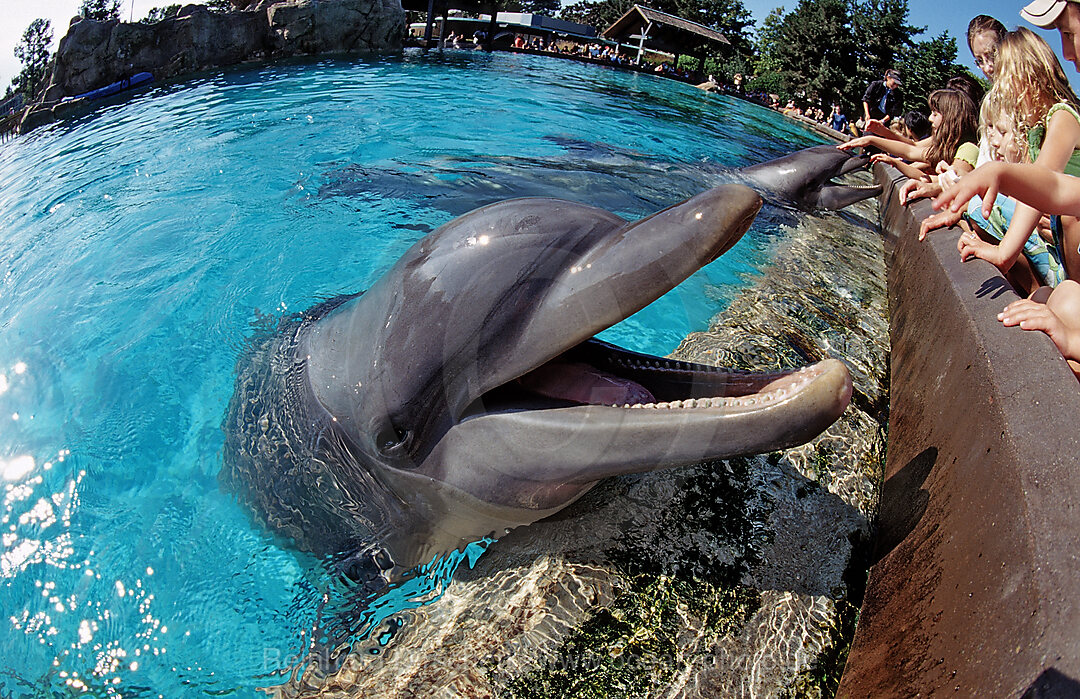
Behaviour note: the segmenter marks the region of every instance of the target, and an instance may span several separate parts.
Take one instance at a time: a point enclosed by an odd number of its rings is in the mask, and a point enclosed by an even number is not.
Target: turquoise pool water
[[[232,389],[234,362],[252,331],[331,296],[363,289],[423,234],[475,206],[514,196],[556,196],[604,206],[630,219],[643,216],[724,180],[723,169],[759,162],[822,140],[772,112],[669,81],[541,57],[451,53],[263,66],[157,87],[70,123],[55,125],[0,146],[0,484],[0,696],[92,688],[97,695],[160,696],[235,693],[247,696],[276,680],[308,643],[332,586],[321,563],[298,556],[255,527],[217,480],[223,439],[220,425]],[[634,349],[667,354],[689,330],[701,329],[763,261],[763,237],[771,234],[768,212],[736,248],[668,296],[605,334],[605,338]],[[441,578],[416,595],[436,595]]]

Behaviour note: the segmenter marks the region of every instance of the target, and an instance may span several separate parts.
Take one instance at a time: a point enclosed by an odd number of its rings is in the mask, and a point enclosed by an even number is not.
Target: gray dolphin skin
[[[761,196],[741,184],[722,185],[634,223],[591,206],[554,199],[517,199],[489,205],[452,220],[419,241],[364,294],[336,298],[289,318],[257,339],[238,363],[236,389],[227,413],[224,478],[270,528],[317,555],[368,550],[380,571],[403,570],[488,535],[495,536],[558,512],[604,478],[793,446],[811,439],[834,422],[846,408],[853,390],[846,366],[832,359],[795,371],[767,374],[735,372],[625,351],[592,336],[640,310],[729,249],[748,229],[762,204]]]
[[[758,165],[741,168],[739,172],[748,184],[766,196],[775,195],[805,210],[837,210],[865,199],[878,196],[882,191],[880,185],[866,186],[840,185],[830,182],[834,178],[866,167],[869,162],[869,155],[854,156],[833,146],[825,145],[808,148]]]

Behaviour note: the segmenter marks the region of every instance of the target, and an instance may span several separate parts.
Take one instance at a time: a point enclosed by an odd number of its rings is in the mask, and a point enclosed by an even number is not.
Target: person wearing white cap
[[[1076,0],[1035,0],[1023,8],[1020,13],[1025,20],[1043,29],[1056,28],[1059,32],[1062,44],[1062,54],[1065,59],[1073,63],[1075,68],[1080,72],[1080,3]]]

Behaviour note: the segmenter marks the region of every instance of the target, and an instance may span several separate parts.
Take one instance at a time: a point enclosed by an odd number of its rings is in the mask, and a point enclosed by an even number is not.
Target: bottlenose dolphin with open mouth
[[[741,168],[739,172],[745,182],[766,197],[772,196],[791,203],[804,210],[837,210],[871,197],[880,196],[882,189],[880,185],[861,186],[857,185],[842,185],[831,182],[835,178],[866,167],[870,161],[869,155],[854,156],[831,145],[824,145],[804,149],[758,165]]]
[[[285,320],[239,360],[236,388],[227,413],[224,479],[246,499],[269,527],[319,555],[360,550],[382,572],[407,569],[467,543],[545,518],[577,499],[603,478],[794,446],[813,438],[837,419],[850,401],[852,386],[846,366],[832,358],[800,370],[765,375],[738,372],[624,351],[592,336],[638,311],[732,247],[750,226],[763,200],[743,185],[723,185],[633,223],[591,206],[553,199],[517,199],[489,205],[451,221],[417,242],[367,293],[336,298]]]

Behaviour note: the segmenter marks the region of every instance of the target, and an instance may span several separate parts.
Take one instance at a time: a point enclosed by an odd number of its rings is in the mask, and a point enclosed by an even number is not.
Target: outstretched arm
[[[929,168],[928,164],[924,163],[908,163],[897,157],[886,154],[879,153],[872,156],[872,162],[883,162],[892,166],[909,178],[917,180],[929,179],[929,174],[928,169],[923,169],[918,166],[925,165]]]
[[[947,208],[955,212],[963,211],[971,198],[977,195],[983,198],[983,215],[988,217],[995,197],[1001,193],[1047,213],[1080,216],[1080,179],[1033,164],[987,163],[963,177],[951,188],[944,192],[933,201],[935,209]]]
[[[895,156],[911,161],[925,161],[926,149],[916,144],[910,144],[895,140],[882,138],[877,136],[862,136],[836,146],[842,150],[850,150],[861,147],[872,146]]]
[[[1018,205],[1000,244],[994,245],[962,236],[957,245],[963,260],[975,256],[995,264],[1002,272],[1007,271],[1017,259],[1025,243],[1041,217],[1041,212],[1024,199],[1017,197]],[[1080,141],[1080,123],[1067,110],[1059,110],[1050,118],[1043,144],[1035,165],[1057,172],[1062,172]],[[987,196],[985,200],[993,202],[993,198]]]
[[[869,134],[914,145],[915,141],[900,134],[894,131],[885,125],[883,121],[875,119],[871,119],[865,124],[865,129]]]

